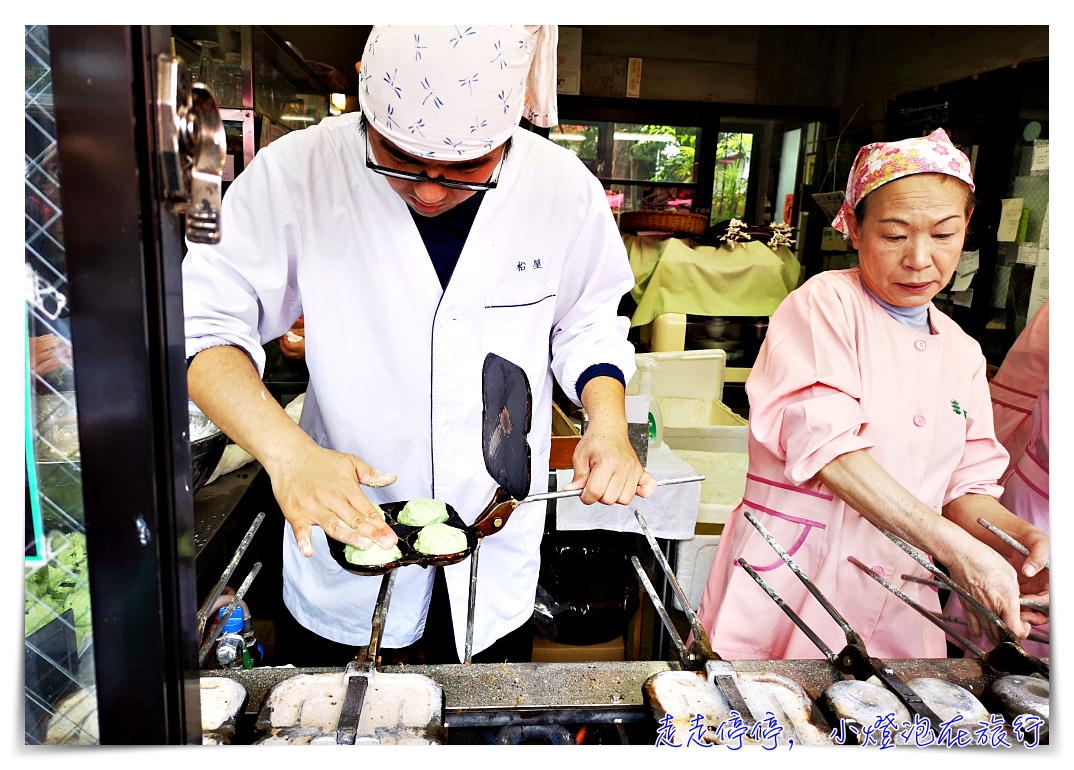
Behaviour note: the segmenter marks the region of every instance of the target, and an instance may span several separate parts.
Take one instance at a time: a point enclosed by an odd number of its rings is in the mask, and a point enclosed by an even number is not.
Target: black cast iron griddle
[[[401,558],[381,565],[359,565],[349,562],[345,556],[345,544],[330,537],[327,538],[330,552],[337,563],[344,569],[353,574],[365,576],[383,575],[399,567],[415,564],[426,567],[448,566],[464,560],[472,551],[477,541],[477,537],[467,526],[453,507],[445,503],[449,517],[446,523],[465,532],[467,543],[466,549],[457,553],[444,555],[427,555],[416,550],[414,543],[422,528],[401,524],[396,520],[408,501],[401,501],[381,505],[387,523],[398,537],[397,545],[402,553]]]

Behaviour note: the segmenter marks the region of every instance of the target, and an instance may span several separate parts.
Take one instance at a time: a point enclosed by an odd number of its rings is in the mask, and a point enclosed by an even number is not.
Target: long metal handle
[[[911,575],[905,574],[900,577],[906,580],[939,589],[949,590],[948,584],[935,580],[926,579]],[[1025,599],[1020,599],[1020,606],[1046,614],[1050,613],[1050,605],[1045,604]]]
[[[750,511],[745,511],[744,515],[817,600],[844,632],[848,644],[860,645],[864,651],[864,643],[860,636],[841,615],[784,550],[776,540]]]
[[[382,638],[395,581],[399,570],[393,570],[383,576],[372,619],[370,640],[365,659],[375,666]]]
[[[646,571],[636,556],[631,556],[631,561],[634,568],[644,589],[648,595],[669,634],[683,664],[689,669],[695,661],[693,654],[689,652],[678,633]]]
[[[208,638],[199,650],[199,666],[202,664],[218,638],[222,630],[245,595],[262,566],[261,562],[256,562],[249,573],[224,610],[224,614],[214,624]]]
[[[468,603],[465,647],[464,664],[469,665],[472,659],[474,621],[475,620],[476,598],[479,556],[482,539],[478,539],[471,556],[471,564]]]
[[[639,510],[635,510],[634,514],[647,540],[653,554],[677,596],[689,622],[695,638],[704,650],[712,650],[707,634],[698,617],[692,608],[688,599],[650,529],[644,517]]]
[[[886,530],[881,529],[881,532],[946,586],[954,591],[980,613],[998,629],[1002,641],[1020,646],[1020,641],[1010,628],[993,612],[987,608],[954,581],[908,544],[901,539]]]
[[[837,657],[833,651],[825,645],[823,641],[804,622],[760,575],[744,559],[739,558],[736,563],[745,570],[796,625],[832,663],[838,665]]]
[[[1011,536],[982,517],[978,517],[977,522],[1017,551],[1027,558],[1030,554],[1030,550]],[[1044,566],[1044,569],[1050,569],[1050,558]]]
[[[204,633],[208,618],[216,601],[233,574],[259,528],[267,515],[262,511],[255,518],[249,529],[240,542],[235,553],[225,569],[220,579],[210,592],[205,602],[199,610],[197,618],[198,622],[198,636],[200,640]]]
[[[952,623],[964,626],[968,626],[968,621],[964,618],[957,617],[945,614],[940,614],[939,619],[947,623]],[[1032,641],[1044,644],[1050,644],[1049,636],[1038,632],[1031,632],[1027,637],[1027,641]]]
[[[576,490],[564,490],[530,495],[520,502],[520,504],[572,497],[576,497],[581,495],[584,489]],[[702,475],[688,476],[657,480],[657,486],[664,486],[704,481],[706,477]]]
[[[948,626],[920,604],[853,556],[848,556],[848,561],[857,567],[871,578],[879,583],[914,609],[920,614],[964,646],[979,658],[984,658],[986,654],[983,650],[968,639]]]

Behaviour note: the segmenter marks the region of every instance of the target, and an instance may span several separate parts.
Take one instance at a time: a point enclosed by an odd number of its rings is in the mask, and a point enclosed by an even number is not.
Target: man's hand
[[[617,380],[609,377],[596,377],[587,383],[581,397],[589,416],[589,424],[575,451],[573,458],[574,477],[565,490],[584,489],[580,499],[586,505],[599,501],[607,505],[631,503],[635,495],[647,497],[656,489],[656,481],[642,466],[629,441],[624,406],[625,390]]]
[[[383,487],[395,482],[396,476],[377,472],[357,457],[313,445],[278,462],[272,467],[267,467],[275,496],[287,521],[291,524],[299,548],[305,556],[312,556],[311,527],[317,524],[330,537],[363,550],[369,548],[374,540],[385,549],[394,546],[398,538],[362,492],[360,485]]]
[[[262,463],[271,478],[274,493],[304,555],[312,556],[311,527],[316,524],[334,539],[364,550],[374,541],[386,548],[395,545],[397,538],[366,498],[359,485],[382,487],[395,482],[396,476],[376,472],[359,458],[320,447],[301,429],[267,393],[251,361],[244,352],[235,347],[219,346],[198,352],[188,368],[188,389],[191,399],[223,432]]]
[[[305,344],[304,315],[299,317],[288,332],[277,340],[282,354],[289,359],[304,360],[305,356]]]

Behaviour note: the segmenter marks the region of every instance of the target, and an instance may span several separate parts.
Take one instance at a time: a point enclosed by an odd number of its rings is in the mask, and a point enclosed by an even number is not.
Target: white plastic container
[[[657,397],[664,423],[664,440],[674,449],[719,452],[746,452],[748,444],[748,423],[716,398],[679,398],[661,395],[657,390]]]
[[[676,577],[694,610],[698,611],[721,535],[695,535],[692,539],[677,542],[677,557]],[[674,600],[675,609],[682,610],[681,604],[676,596]]]

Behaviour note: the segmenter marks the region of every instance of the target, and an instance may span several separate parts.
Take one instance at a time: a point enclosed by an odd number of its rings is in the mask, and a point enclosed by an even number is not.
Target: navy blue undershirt
[[[452,209],[434,217],[425,217],[408,207],[414,222],[421,236],[443,289],[447,287],[479,209],[485,193],[478,192]],[[625,387],[625,378],[621,370],[615,365],[603,363],[590,366],[580,376],[576,385],[576,391],[580,396],[585,386],[592,379],[602,376],[612,377]]]

